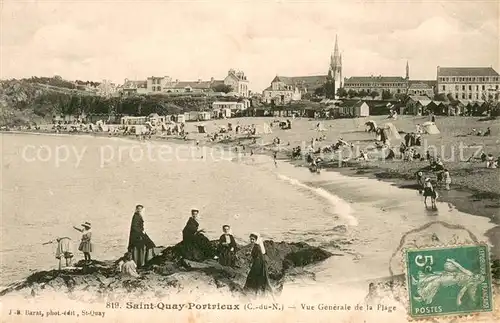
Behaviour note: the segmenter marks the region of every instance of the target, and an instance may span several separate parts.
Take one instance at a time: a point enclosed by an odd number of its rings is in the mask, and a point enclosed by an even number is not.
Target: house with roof
[[[245,74],[241,71],[237,71],[233,69],[230,69],[226,77],[222,82],[226,85],[231,87],[234,94],[238,96],[246,98],[250,96],[249,82]]]
[[[323,86],[327,80],[327,75],[313,76],[301,76],[295,77],[279,76],[277,75],[272,81],[270,86],[263,91],[263,102],[278,104],[286,104],[292,101],[297,101],[301,100],[302,96],[307,93],[314,93],[315,90]]]
[[[428,96],[429,98],[433,98],[435,94],[436,86],[437,85],[435,80],[409,80],[407,94],[411,96],[411,95],[422,96]]]
[[[121,92],[123,96],[128,96],[140,94],[147,94],[147,81],[141,80],[133,80],[125,79],[124,83],[121,88]]]
[[[437,93],[451,94],[456,100],[486,100],[490,99],[492,93],[494,93],[500,89],[500,75],[491,67],[443,67],[437,66]]]
[[[396,76],[375,76],[356,76],[345,78],[344,83],[344,89],[348,92],[351,90],[358,92],[364,91],[368,93],[377,92],[381,95],[383,91],[388,91],[393,95],[398,94],[402,94],[407,93],[408,85],[408,80],[402,77]]]
[[[270,86],[264,90],[262,98],[263,102],[271,104],[280,105],[288,104],[293,101],[297,101],[301,100],[301,93],[299,89],[289,77],[276,76],[272,81]]]
[[[369,110],[370,111],[369,105],[364,101],[361,100],[355,101],[346,100],[346,101],[329,106],[327,109],[331,111],[331,115],[335,118],[352,118],[370,116]]]

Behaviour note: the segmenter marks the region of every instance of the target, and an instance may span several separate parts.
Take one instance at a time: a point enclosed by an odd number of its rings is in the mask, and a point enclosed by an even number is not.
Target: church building
[[[308,76],[295,76],[291,77],[287,76],[281,76],[277,75],[272,81],[270,86],[263,91],[263,102],[268,103],[273,103],[278,105],[285,104],[295,101],[301,100],[302,96],[307,93],[314,93],[316,89],[326,86],[330,86],[335,92],[336,94],[338,89],[342,87],[342,59],[339,51],[337,38],[336,36],[334,51],[330,58],[330,64],[328,74],[324,75]]]

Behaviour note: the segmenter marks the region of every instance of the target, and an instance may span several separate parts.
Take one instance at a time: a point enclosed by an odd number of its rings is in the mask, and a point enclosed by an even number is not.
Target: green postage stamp
[[[493,301],[489,251],[489,247],[483,243],[478,245],[463,245],[448,247],[442,247],[415,249],[406,249],[404,253],[406,268],[406,275],[409,298],[409,316],[415,319],[452,315],[467,315],[482,312],[489,312],[493,310]]]

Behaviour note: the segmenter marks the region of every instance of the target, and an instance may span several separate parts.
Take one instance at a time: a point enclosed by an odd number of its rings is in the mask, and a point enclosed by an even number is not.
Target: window
[[[479,91],[479,85],[476,86],[476,91]]]
[[[442,89],[444,92],[445,90],[445,86],[443,84]]]
[[[469,91],[472,91],[472,85],[469,85]]]
[[[482,85],[482,89],[484,92],[485,89],[485,85]]]
[[[465,93],[462,93],[462,99],[465,99]]]
[[[472,99],[472,94],[469,94],[468,97],[470,99]]]
[[[465,85],[462,85],[462,90],[465,91]]]
[[[479,96],[476,92],[475,98],[476,97],[477,100]]]

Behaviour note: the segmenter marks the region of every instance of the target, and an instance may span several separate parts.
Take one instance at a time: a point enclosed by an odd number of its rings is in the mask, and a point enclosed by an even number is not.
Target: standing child
[[[62,260],[64,257],[65,261],[65,267],[67,267],[71,266],[71,264],[73,256],[73,251],[72,242],[70,238],[68,237],[60,237],[45,243],[42,245],[50,244],[54,242],[57,242],[55,257],[59,260],[59,264],[58,269],[61,270],[63,266],[62,264]]]
[[[84,228],[82,229],[75,226],[74,227],[77,231],[82,232],[82,236],[80,244],[78,250],[83,252],[85,260],[85,263],[91,263],[91,257],[90,253],[91,253],[93,248],[92,247],[91,238],[92,234],[91,229],[91,224],[88,222],[86,222],[81,225]]]

